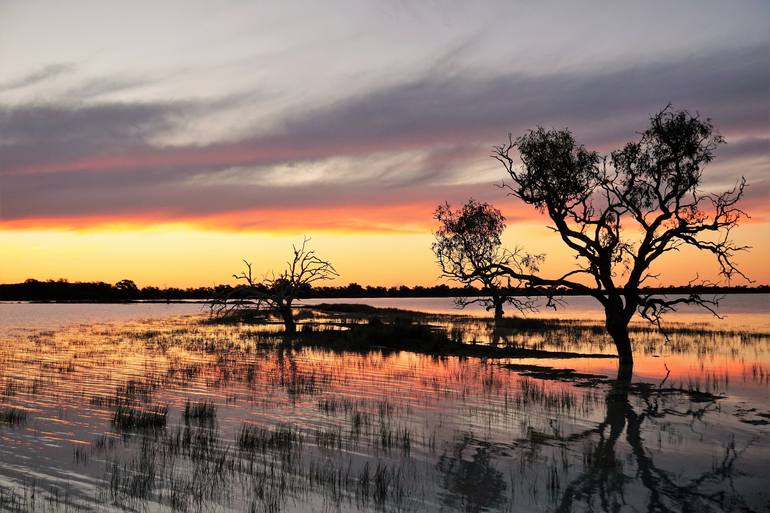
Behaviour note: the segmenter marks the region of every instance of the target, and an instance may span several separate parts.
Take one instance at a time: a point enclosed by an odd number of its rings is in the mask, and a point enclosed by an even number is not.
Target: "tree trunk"
[[[623,320],[619,315],[614,315],[607,311],[606,327],[609,334],[615,344],[619,360],[618,373],[618,379],[622,381],[625,380],[630,380],[633,373],[633,353],[628,328],[628,321]]]
[[[498,300],[495,304],[495,310],[494,317],[495,323],[497,323],[503,319],[504,312],[502,302]]]
[[[296,332],[296,325],[294,319],[293,311],[290,305],[287,307],[281,308],[280,312],[285,328],[285,332],[292,334]]]
[[[504,301],[499,295],[493,294],[492,296],[492,300],[494,308],[494,321],[496,325],[503,319],[504,311],[503,307]]]

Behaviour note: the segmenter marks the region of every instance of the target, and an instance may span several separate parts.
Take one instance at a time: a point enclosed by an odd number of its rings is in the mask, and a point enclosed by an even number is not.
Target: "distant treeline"
[[[122,280],[115,284],[100,282],[70,282],[64,279],[43,281],[29,279],[22,283],[8,284],[0,284],[0,301],[75,301],[116,302],[141,300],[150,301],[204,300],[221,296],[234,288],[229,285],[219,285],[214,287],[180,288],[139,287],[131,280]],[[483,290],[473,287],[452,287],[445,285],[407,287],[362,286],[356,283],[341,286],[306,287],[301,294],[302,298],[426,297],[462,297],[483,295]],[[687,286],[646,288],[645,292],[657,294],[687,294],[695,292],[710,294],[753,293],[770,293],[770,285],[751,287],[742,286],[734,287],[695,287]],[[545,291],[537,288],[531,289],[512,289],[508,291],[512,295],[545,295]],[[579,295],[565,289],[561,295]]]

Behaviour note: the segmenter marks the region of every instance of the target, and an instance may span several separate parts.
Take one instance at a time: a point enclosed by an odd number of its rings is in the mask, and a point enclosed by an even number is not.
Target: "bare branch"
[[[279,274],[272,273],[258,282],[254,279],[252,264],[244,259],[246,270],[232,276],[237,280],[246,282],[209,303],[212,313],[225,314],[241,309],[262,310],[280,315],[288,332],[293,332],[295,328],[292,305],[301,293],[305,292],[316,282],[336,278],[339,274],[331,263],[318,257],[313,250],[308,249],[309,238],[305,236],[300,246],[292,245],[292,259],[287,261],[285,269]]]

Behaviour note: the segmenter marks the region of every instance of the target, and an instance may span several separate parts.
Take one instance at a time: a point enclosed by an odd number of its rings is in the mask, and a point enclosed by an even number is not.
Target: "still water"
[[[672,316],[669,340],[640,326],[634,334],[636,356],[635,385],[622,388],[603,378],[616,372],[613,359],[495,359],[436,357],[408,352],[336,352],[315,346],[285,347],[275,335],[275,325],[202,325],[206,309],[198,304],[66,305],[0,304],[0,511],[463,511],[768,511],[770,504],[767,470],[770,464],[770,302],[768,296],[729,296],[723,307],[727,318],[719,322],[690,311]],[[575,326],[547,333],[493,330],[486,319],[454,319],[440,315],[429,320],[466,342],[592,353],[612,352],[607,340],[595,331],[577,329],[597,318],[595,307],[574,297],[557,316],[579,319]],[[438,299],[366,300],[370,304],[441,313],[453,311],[450,300]],[[585,375],[563,379],[510,363],[575,369]],[[319,324],[341,321],[318,315],[303,322]]]

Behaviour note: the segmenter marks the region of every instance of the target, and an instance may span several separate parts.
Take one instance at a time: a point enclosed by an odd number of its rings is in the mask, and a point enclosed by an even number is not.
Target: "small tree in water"
[[[654,297],[642,290],[647,281],[658,276],[651,271],[652,264],[660,257],[688,246],[712,255],[718,264],[721,276],[727,281],[736,276],[747,279],[734,262],[735,253],[748,248],[735,244],[730,237],[730,232],[746,214],[735,206],[744,193],[745,179],[741,178],[732,189],[720,194],[705,193],[701,190],[703,167],[713,160],[716,148],[725,141],[715,132],[711,121],[684,111],[675,111],[669,106],[650,118],[650,125],[640,138],[605,157],[576,143],[570,131],[538,128],[495,148],[494,156],[505,168],[513,183],[506,185],[512,195],[548,215],[553,224],[552,228],[577,258],[578,268],[556,278],[547,278],[499,263],[478,270],[481,275],[491,271],[546,288],[553,294],[565,289],[591,295],[602,304],[605,314],[605,325],[617,348],[621,374],[631,375],[633,359],[628,327],[635,312],[660,326],[661,315],[683,304],[701,305],[716,315],[717,300],[706,299],[697,293],[677,298]],[[518,149],[522,165],[516,166],[510,152]],[[709,284],[692,282],[692,286]]]
[[[293,246],[293,256],[281,274],[265,277],[261,280],[255,279],[252,272],[252,263],[244,260],[246,270],[232,277],[245,283],[230,291],[223,297],[212,303],[212,308],[220,313],[229,312],[235,309],[253,309],[277,313],[281,318],[287,333],[294,333],[296,329],[292,303],[315,282],[332,279],[339,275],[331,263],[318,257],[313,250],[306,249],[310,238],[305,238],[301,246]]]
[[[536,272],[541,257],[530,257],[517,251],[511,252],[502,247],[501,237],[505,227],[505,218],[500,211],[487,203],[480,203],[471,198],[461,208],[454,210],[447,204],[438,206],[433,216],[439,223],[439,227],[435,234],[435,241],[432,246],[441,270],[442,276],[467,285],[481,284],[483,297],[470,298],[458,297],[455,301],[458,306],[463,308],[471,303],[479,303],[488,311],[494,311],[495,322],[500,321],[504,314],[504,307],[507,302],[520,310],[532,309],[533,305],[528,300],[512,297],[508,290],[512,285],[512,278],[497,273],[497,266],[515,266],[520,269],[524,265],[528,265],[528,269]]]

